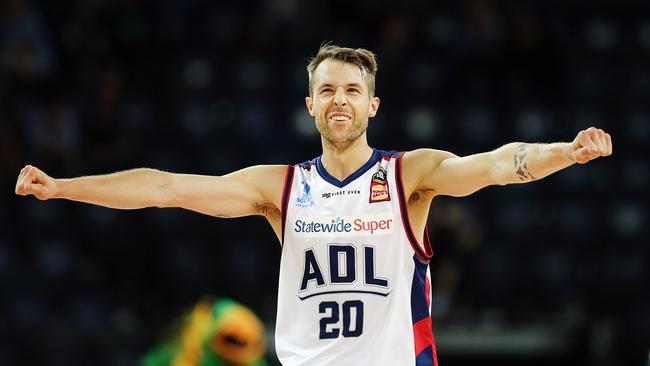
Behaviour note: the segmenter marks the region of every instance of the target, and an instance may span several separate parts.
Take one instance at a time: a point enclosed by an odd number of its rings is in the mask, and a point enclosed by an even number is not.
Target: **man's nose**
[[[334,97],[334,102],[335,106],[339,107],[347,105],[347,100],[343,87],[338,87],[336,90]]]

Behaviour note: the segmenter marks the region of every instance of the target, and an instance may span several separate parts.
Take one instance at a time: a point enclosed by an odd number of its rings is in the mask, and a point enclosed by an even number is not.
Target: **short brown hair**
[[[375,76],[378,69],[376,59],[376,55],[372,52],[366,49],[360,48],[354,49],[340,46],[328,43],[324,43],[320,48],[317,54],[310,61],[307,67],[309,78],[309,94],[312,95],[313,85],[313,74],[321,62],[327,59],[334,59],[357,66],[361,70],[364,75],[370,96],[374,96],[375,88]]]

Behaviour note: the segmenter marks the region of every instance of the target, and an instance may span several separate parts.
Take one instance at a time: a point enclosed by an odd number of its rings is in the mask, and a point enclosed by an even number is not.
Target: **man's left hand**
[[[574,161],[580,164],[584,164],[592,160],[602,156],[610,156],[612,153],[612,142],[610,134],[607,133],[601,129],[591,127],[587,129],[580,131],[577,135],[572,144],[572,148],[570,154],[570,158]]]

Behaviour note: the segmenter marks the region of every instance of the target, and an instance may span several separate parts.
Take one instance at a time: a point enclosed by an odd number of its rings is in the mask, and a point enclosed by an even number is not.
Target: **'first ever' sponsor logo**
[[[305,237],[321,237],[344,236],[383,235],[392,233],[394,224],[392,213],[381,213],[379,214],[374,214],[351,216],[315,216],[297,217],[294,222],[293,229],[294,233],[298,236]]]

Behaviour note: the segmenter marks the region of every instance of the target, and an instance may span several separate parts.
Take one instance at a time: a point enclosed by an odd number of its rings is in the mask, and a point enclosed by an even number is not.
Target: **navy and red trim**
[[[373,153],[367,162],[353,173],[342,181],[341,181],[334,177],[329,174],[324,167],[321,160],[322,156],[319,156],[316,160],[316,168],[318,173],[322,179],[335,186],[339,188],[342,188],[362,175],[378,162],[382,157],[382,152],[373,148]]]
[[[284,237],[285,227],[287,212],[288,203],[290,199],[291,190],[295,167],[292,165],[288,165],[284,185],[282,197],[281,208],[282,221],[281,222],[281,241],[280,245],[283,246],[284,242]]]
[[[301,168],[306,170],[309,171],[311,170],[311,167],[316,165],[317,158],[314,158],[314,159],[301,163],[300,166]]]
[[[427,274],[428,264],[424,263],[414,255],[413,259],[415,266],[413,277],[411,293],[411,311],[414,341],[414,351],[416,359],[416,366],[436,366],[438,365],[436,348],[432,328],[432,323],[430,315],[430,294],[431,288]]]
[[[418,259],[427,264],[433,255],[433,252],[428,234],[428,230],[425,225],[424,240],[424,251],[418,242],[413,232],[408,214],[408,208],[402,180],[402,167],[401,165],[404,154],[403,152],[399,154],[396,163],[396,179],[399,203],[401,215],[407,237]]]
[[[399,156],[400,152],[399,152],[395,150],[388,151],[378,150],[382,153],[383,157],[382,156],[383,160],[389,160],[391,159]]]

